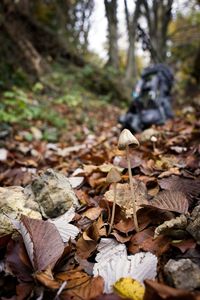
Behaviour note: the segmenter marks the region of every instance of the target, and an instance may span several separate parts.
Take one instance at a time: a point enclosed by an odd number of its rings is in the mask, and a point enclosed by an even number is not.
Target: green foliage
[[[199,38],[200,26],[200,10],[188,10],[188,13],[186,15],[179,13],[174,21],[171,22],[169,30],[169,35],[171,39],[170,54],[171,52],[170,60],[176,67],[177,71],[176,75],[178,91],[182,93],[189,84],[195,84],[195,80],[192,75],[194,67],[194,61],[198,50],[200,46]]]
[[[29,93],[20,88],[14,87],[12,89],[3,93],[0,105],[0,121],[8,123],[23,123],[27,124],[31,121],[36,120],[42,120],[57,127],[61,127],[67,123],[62,119],[60,117],[55,111],[43,102],[39,102],[38,100],[33,99]]]

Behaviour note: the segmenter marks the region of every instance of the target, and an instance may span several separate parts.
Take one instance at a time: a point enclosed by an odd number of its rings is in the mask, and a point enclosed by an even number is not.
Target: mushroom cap
[[[130,145],[133,146],[135,148],[136,148],[140,145],[138,140],[136,138],[128,129],[124,129],[120,134],[118,142],[118,149],[121,150],[125,150],[127,145],[128,146]]]
[[[158,140],[156,136],[152,136],[150,140],[152,141],[150,142],[157,142],[157,140]]]
[[[108,173],[106,178],[106,182],[111,183],[116,183],[120,181],[121,180],[121,176],[118,170],[114,167],[112,167]]]

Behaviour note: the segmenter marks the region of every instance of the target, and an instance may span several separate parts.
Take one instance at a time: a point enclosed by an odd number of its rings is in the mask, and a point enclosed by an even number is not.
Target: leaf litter
[[[200,201],[200,178],[198,138],[196,132],[199,126],[198,119],[193,118],[193,123],[187,120],[176,119],[142,134],[136,134],[141,144],[140,149],[130,149],[130,158],[133,177],[135,198],[138,209],[137,213],[139,232],[135,231],[127,167],[123,152],[117,149],[117,142],[120,131],[118,128],[111,128],[110,124],[95,129],[96,135],[86,135],[85,141],[74,143],[74,137],[71,144],[62,140],[55,144],[42,141],[37,130],[32,131],[36,136],[32,143],[27,142],[23,134],[14,134],[14,140],[5,139],[1,147],[3,151],[0,169],[0,182],[3,187],[9,186],[13,199],[6,201],[11,196],[2,198],[0,207],[2,220],[9,220],[9,230],[1,231],[0,238],[1,263],[0,284],[0,297],[7,299],[13,297],[36,299],[109,299],[118,300],[123,298],[151,300],[164,299],[190,299],[199,300],[198,288],[189,291],[184,281],[180,288],[174,288],[172,283],[164,275],[164,268],[171,258],[177,262],[189,256],[198,263],[196,256],[199,252],[199,244],[198,226],[199,214],[197,209],[191,214]],[[109,188],[105,178],[112,167],[118,167],[123,179],[117,185],[117,195],[116,208],[112,230],[108,235],[114,196],[112,184]],[[15,195],[14,185],[26,187],[24,192],[21,187],[20,194]],[[15,232],[11,219],[16,219],[20,233]],[[151,139],[152,133],[157,139],[155,148]],[[196,274],[190,269],[191,277]],[[44,171],[38,173],[39,168]],[[11,277],[14,282],[10,284]]]

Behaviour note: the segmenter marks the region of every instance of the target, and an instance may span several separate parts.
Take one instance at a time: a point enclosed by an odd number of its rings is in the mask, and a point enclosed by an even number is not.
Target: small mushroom
[[[116,187],[117,183],[121,180],[121,176],[118,170],[114,167],[109,171],[109,172],[106,179],[107,183],[113,183],[114,187],[114,197],[112,211],[111,220],[108,233],[109,235],[111,232],[114,220],[115,213],[116,201],[116,193],[117,189]]]
[[[136,204],[133,187],[133,180],[131,168],[130,155],[129,150],[129,146],[136,148],[140,145],[138,140],[136,138],[128,129],[124,129],[121,133],[119,138],[118,145],[118,149],[121,150],[126,150],[126,153],[128,165],[129,181],[131,193],[131,195],[133,203],[133,215],[136,232],[139,232],[139,228],[137,219],[136,210]]]
[[[154,153],[156,149],[156,144],[157,140],[158,140],[156,136],[152,136],[150,139],[153,145],[153,149]]]

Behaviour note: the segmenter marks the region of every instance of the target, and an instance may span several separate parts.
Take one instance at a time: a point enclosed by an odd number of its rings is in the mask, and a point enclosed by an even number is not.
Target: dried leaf
[[[93,207],[86,210],[82,215],[83,217],[87,217],[89,219],[93,221],[97,219],[103,210],[103,209],[98,206],[99,207]]]
[[[99,252],[96,257],[97,262],[94,266],[93,273],[96,276],[101,275],[104,279],[105,283],[104,292],[108,293],[112,292],[112,285],[118,280],[122,277],[126,277],[130,276],[135,279],[141,282],[147,278],[155,278],[156,274],[157,258],[152,254],[148,252],[147,253],[141,252],[134,255],[127,256],[126,246],[123,244],[119,244],[116,240],[108,239],[102,239],[98,247]]]
[[[171,238],[161,235],[156,239],[153,238],[154,234],[154,230],[152,228],[148,228],[143,231],[137,233],[133,236],[128,244],[128,251],[132,254],[134,254],[140,251],[145,251],[150,252],[156,255],[157,256],[159,256],[166,252],[170,248]]]
[[[70,177],[68,178],[70,185],[71,183],[72,188],[76,189],[77,187],[77,189],[81,187],[84,182],[84,179],[86,179],[82,176],[72,176],[74,177]]]
[[[111,235],[115,237],[117,241],[121,243],[125,243],[129,241],[130,241],[131,237],[132,236],[126,236],[120,235],[120,233],[114,230],[113,230],[111,234]]]
[[[120,184],[120,183],[116,185],[116,204],[123,208],[128,219],[132,214],[133,216],[133,206],[131,193],[129,184]],[[137,183],[136,181],[134,184],[134,196],[136,200],[137,211],[138,210],[139,210],[141,205],[144,204],[148,204],[147,197],[147,193],[146,186],[141,182]],[[114,200],[114,190],[112,189],[108,191],[107,191],[104,196],[107,201],[109,201],[113,202]]]
[[[187,219],[185,215],[181,215],[181,216],[175,218],[168,221],[166,221],[162,224],[160,225],[155,229],[154,238],[158,237],[161,234],[165,234],[169,232],[170,230],[175,229],[186,229],[187,225]]]
[[[137,281],[129,277],[125,278],[122,278],[117,281],[113,286],[113,288],[117,293],[123,297],[125,297],[129,298],[133,300],[143,300],[145,290],[143,285]]]
[[[150,205],[154,207],[156,207],[163,210],[173,211],[175,212],[184,213],[188,212],[188,201],[186,197],[182,192],[170,191],[162,191],[155,196],[153,200],[149,202]]]
[[[77,250],[77,254],[80,258],[85,259],[86,259],[95,251],[97,244],[97,242],[92,240],[91,242],[91,240],[87,241],[82,237],[80,237],[77,242],[76,244]]]
[[[61,285],[61,283],[55,280],[52,275],[47,272],[37,272],[34,277],[43,285],[49,288],[54,290],[55,289],[59,289]]]
[[[86,281],[81,284],[77,284],[76,280],[73,288],[69,288],[68,285],[68,281],[67,284],[67,289],[62,292],[60,296],[60,299],[62,300],[71,299],[75,299],[90,300],[95,299],[100,295],[103,293],[103,288],[104,284],[103,280],[104,279],[99,276],[94,278],[92,277],[88,277],[87,281]]]
[[[26,248],[35,271],[41,271],[45,270],[49,266],[53,267],[57,261],[61,256],[64,250],[64,245],[62,241],[61,237],[58,231],[54,225],[47,221],[37,220],[32,219],[22,215],[20,225],[20,232],[22,235]]]
[[[17,285],[16,288],[17,300],[21,300],[28,299],[30,295],[34,288],[34,287],[33,283],[21,283]]]
[[[197,198],[199,196],[200,192],[200,180],[198,179],[195,180],[191,179],[182,178],[177,176],[171,176],[171,177],[158,180],[158,182],[161,188],[167,190],[173,191],[177,191],[181,192],[185,194],[187,198],[190,203],[193,201],[193,198]]]
[[[121,219],[118,223],[114,225],[114,228],[118,230],[123,233],[127,233],[134,230],[135,228],[134,222],[133,218],[129,218],[125,219]]]
[[[194,239],[186,239],[188,240],[176,241],[172,241],[171,245],[179,249],[180,249],[181,252],[184,253],[188,250],[191,249],[195,249],[196,247],[196,243]]]
[[[57,229],[59,232],[62,238],[63,242],[68,242],[70,238],[73,239],[78,235],[79,231],[79,229],[75,226],[68,223],[74,218],[75,214],[75,210],[72,206],[65,214],[55,219],[49,219],[48,221],[53,224],[54,224]]]
[[[198,300],[200,299],[197,295],[197,297],[192,293],[185,290],[176,289],[163,284],[159,283],[155,281],[150,280],[146,280],[145,283],[145,292],[144,299],[142,300]]]
[[[22,238],[21,237],[18,241],[10,240],[10,241],[7,248],[6,257],[6,265],[8,269],[13,274],[21,281],[24,282],[31,282],[33,281],[32,272],[33,272],[32,268],[31,263],[27,254]]]

